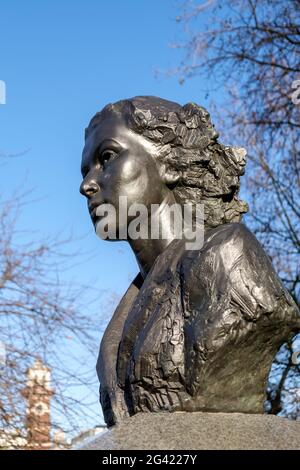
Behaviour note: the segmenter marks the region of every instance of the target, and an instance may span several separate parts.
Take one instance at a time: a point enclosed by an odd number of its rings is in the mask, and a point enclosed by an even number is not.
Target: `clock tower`
[[[51,448],[51,437],[50,433],[51,429],[50,408],[50,399],[53,394],[53,392],[50,386],[50,379],[51,373],[50,369],[43,364],[41,360],[36,360],[33,366],[27,370],[27,385],[23,392],[23,396],[27,399],[27,416],[26,420],[27,436],[27,450],[46,450]]]

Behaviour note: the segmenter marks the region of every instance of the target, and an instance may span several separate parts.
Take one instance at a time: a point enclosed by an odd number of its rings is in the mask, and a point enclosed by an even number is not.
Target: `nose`
[[[80,193],[85,196],[85,197],[90,198],[96,193],[100,190],[99,185],[94,181],[93,180],[87,181],[84,180],[80,186]]]

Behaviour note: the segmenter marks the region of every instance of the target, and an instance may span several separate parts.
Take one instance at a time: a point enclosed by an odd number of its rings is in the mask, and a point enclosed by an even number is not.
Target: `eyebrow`
[[[115,140],[111,138],[110,139],[106,138],[101,142],[99,146],[94,149],[93,153],[94,155],[97,150],[100,151],[101,151],[104,146],[109,146],[113,148],[111,149],[117,149],[115,150],[119,151],[122,149],[122,145],[118,142]],[[83,164],[85,165],[81,166],[81,174],[82,174],[84,178],[85,176],[89,171],[89,165],[87,164]]]
[[[98,148],[100,150],[105,146],[110,146],[119,150],[122,148],[121,144],[116,141],[117,140],[111,139],[104,139],[101,143]]]

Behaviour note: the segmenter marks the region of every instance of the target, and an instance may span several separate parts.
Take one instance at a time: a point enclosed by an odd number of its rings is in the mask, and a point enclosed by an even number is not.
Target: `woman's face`
[[[128,208],[133,203],[144,204],[150,212],[151,204],[160,204],[166,196],[168,189],[160,176],[154,157],[156,150],[155,146],[143,137],[135,133],[128,128],[123,118],[111,113],[104,119],[88,134],[83,152],[81,169],[83,180],[79,191],[88,198],[88,207],[92,221],[95,227],[99,221],[97,214],[97,208],[103,204],[111,204],[116,210],[116,227],[117,239],[119,228],[118,224],[119,216],[119,196],[126,196]]]

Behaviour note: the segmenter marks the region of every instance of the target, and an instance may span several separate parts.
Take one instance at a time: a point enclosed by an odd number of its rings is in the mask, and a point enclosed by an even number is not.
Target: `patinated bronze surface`
[[[110,426],[127,416],[140,412],[173,411],[209,411],[262,413],[269,370],[274,356],[281,345],[300,330],[300,318],[298,309],[276,274],[268,257],[256,239],[241,221],[242,216],[247,210],[247,205],[237,197],[240,177],[245,171],[245,150],[238,148],[224,146],[218,142],[218,136],[205,109],[192,103],[184,106],[155,97],[137,97],[107,106],[92,119],[86,131],[86,139],[82,160],[82,179],[81,192],[88,198],[88,206],[95,229],[100,221],[96,210],[103,204],[110,203],[119,211],[119,196],[126,196],[130,203],[140,203],[147,207],[153,204],[160,204],[159,219],[163,225],[169,224],[165,214],[166,208],[176,202],[182,205],[188,202],[204,204],[205,220],[204,245],[198,250],[187,250],[184,239],[174,238],[171,227],[167,227],[168,236],[164,239],[128,239],[138,261],[140,272],[127,291],[116,310],[103,336],[97,367],[100,383],[100,398],[106,422]],[[116,233],[120,235],[122,227],[115,222]]]

